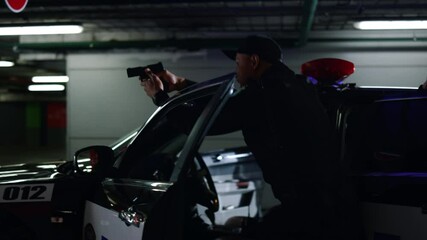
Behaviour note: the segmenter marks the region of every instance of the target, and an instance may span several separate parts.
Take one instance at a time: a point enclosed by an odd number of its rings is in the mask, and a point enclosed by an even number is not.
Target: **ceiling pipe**
[[[241,38],[234,38],[220,39],[216,38],[214,39],[176,39],[154,40],[124,41],[84,42],[58,42],[36,43],[23,43],[15,44],[14,48],[16,52],[33,51],[62,52],[86,50],[87,51],[95,50],[118,49],[145,49],[168,48],[192,50],[207,49],[236,49],[241,43]],[[275,39],[282,47],[289,47],[293,46],[296,39]]]
[[[299,47],[306,45],[306,44],[308,40],[308,36],[311,30],[313,21],[317,7],[318,1],[316,0],[305,0],[304,3],[303,10],[303,14],[300,29],[300,37],[298,42],[295,44]]]
[[[212,6],[208,8],[204,7],[200,7],[176,6],[172,12],[166,11],[164,7],[154,8],[152,7],[140,8],[143,14],[134,11],[135,6],[128,5],[118,9],[111,6],[106,6],[101,12],[99,7],[94,6],[92,7],[78,8],[72,11],[58,12],[53,10],[45,11],[40,11],[37,9],[25,9],[26,13],[31,16],[32,21],[42,21],[46,19],[57,19],[63,21],[67,21],[67,19],[75,19],[84,18],[88,15],[92,17],[90,21],[94,22],[105,19],[113,19],[120,21],[129,19],[154,20],[160,21],[162,20],[194,18],[207,19],[217,18],[220,22],[229,19],[249,17],[297,16],[302,8],[295,6],[288,6],[284,7],[276,6]],[[17,22],[16,15],[8,14],[5,10],[0,9],[1,19],[13,22]]]
[[[118,0],[99,0],[85,1],[67,0],[55,1],[45,0],[43,1],[37,1],[31,2],[31,7],[35,7],[58,6],[82,6],[102,5],[111,5],[115,6],[130,5],[151,4],[149,5],[170,4],[183,4],[194,3],[198,4],[203,3],[218,3],[218,0],[146,0],[142,1],[128,0],[116,1]],[[228,0],[225,2],[245,3],[250,2],[259,3],[259,0]],[[270,0],[270,2],[281,2],[284,0]]]
[[[234,49],[238,47],[241,39],[237,38],[205,39],[196,39],[176,39],[154,40],[122,41],[108,41],[86,42],[57,42],[35,43],[22,43],[16,44],[12,47],[17,53],[38,52],[63,53],[78,51],[103,51],[111,49],[180,49],[194,51],[202,49]],[[427,38],[425,37],[416,38],[416,39],[409,37],[392,37],[390,38],[314,38],[306,39],[305,42],[316,43],[349,43],[353,42],[376,43],[372,46],[378,48],[378,42],[389,43],[423,43],[427,42]],[[295,43],[301,43],[301,38],[274,38],[283,48],[293,48],[297,46],[302,46]]]

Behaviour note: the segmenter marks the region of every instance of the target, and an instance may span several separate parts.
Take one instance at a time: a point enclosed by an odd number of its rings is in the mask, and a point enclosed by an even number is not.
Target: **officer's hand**
[[[183,83],[185,80],[185,78],[177,76],[169,71],[167,70],[165,70],[158,73],[157,74],[157,75],[163,82],[165,85],[167,82],[168,86],[166,88],[168,91],[169,92],[182,89]]]
[[[140,77],[141,84],[144,88],[144,90],[149,97],[153,98],[159,91],[163,91],[164,89],[163,83],[162,82],[158,76],[153,73],[152,72],[148,67],[145,71],[149,78],[145,79],[141,79]]]

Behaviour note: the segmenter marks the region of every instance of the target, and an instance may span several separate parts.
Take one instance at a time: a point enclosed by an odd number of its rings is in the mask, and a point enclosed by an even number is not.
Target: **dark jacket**
[[[254,155],[263,172],[264,179],[271,185],[275,197],[283,204],[272,216],[279,216],[279,220],[274,217],[266,222],[267,229],[261,231],[261,236],[266,232],[279,230],[278,235],[285,236],[284,232],[293,231],[306,234],[297,239],[340,239],[344,236],[348,239],[360,239],[360,226],[357,203],[353,197],[350,186],[345,183],[337,157],[333,150],[334,138],[333,131],[326,112],[318,97],[315,87],[306,81],[305,77],[297,75],[284,64],[279,63],[274,65],[265,72],[258,81],[251,81],[246,88],[230,99],[213,127],[228,131],[241,129],[246,143]]]
[[[328,157],[331,140],[331,131],[327,115],[319,99],[313,86],[307,83],[304,78],[299,78],[286,66],[282,64],[275,64],[263,74],[260,80],[249,82],[247,87],[228,102],[217,123],[220,126],[227,127],[231,130],[241,129],[248,146],[255,156],[263,172],[266,182],[270,183],[277,198],[282,201],[280,194],[291,191],[289,183],[319,181],[319,177],[328,177],[337,163]]]

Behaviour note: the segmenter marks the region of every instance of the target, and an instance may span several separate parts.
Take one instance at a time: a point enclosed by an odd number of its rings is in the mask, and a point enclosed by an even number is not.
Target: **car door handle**
[[[145,221],[143,220],[145,219],[132,208],[134,207],[130,207],[126,210],[124,210],[120,211],[119,216],[119,217],[127,226],[131,226],[132,225],[136,227],[139,227],[141,222]]]

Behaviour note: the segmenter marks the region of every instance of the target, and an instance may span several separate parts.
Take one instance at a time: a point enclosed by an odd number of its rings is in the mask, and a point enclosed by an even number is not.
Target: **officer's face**
[[[236,60],[236,71],[237,79],[238,83],[242,86],[246,86],[248,82],[249,79],[253,77],[254,72],[253,71],[252,65],[250,60],[250,56],[245,54],[238,53],[237,52],[235,62]]]

